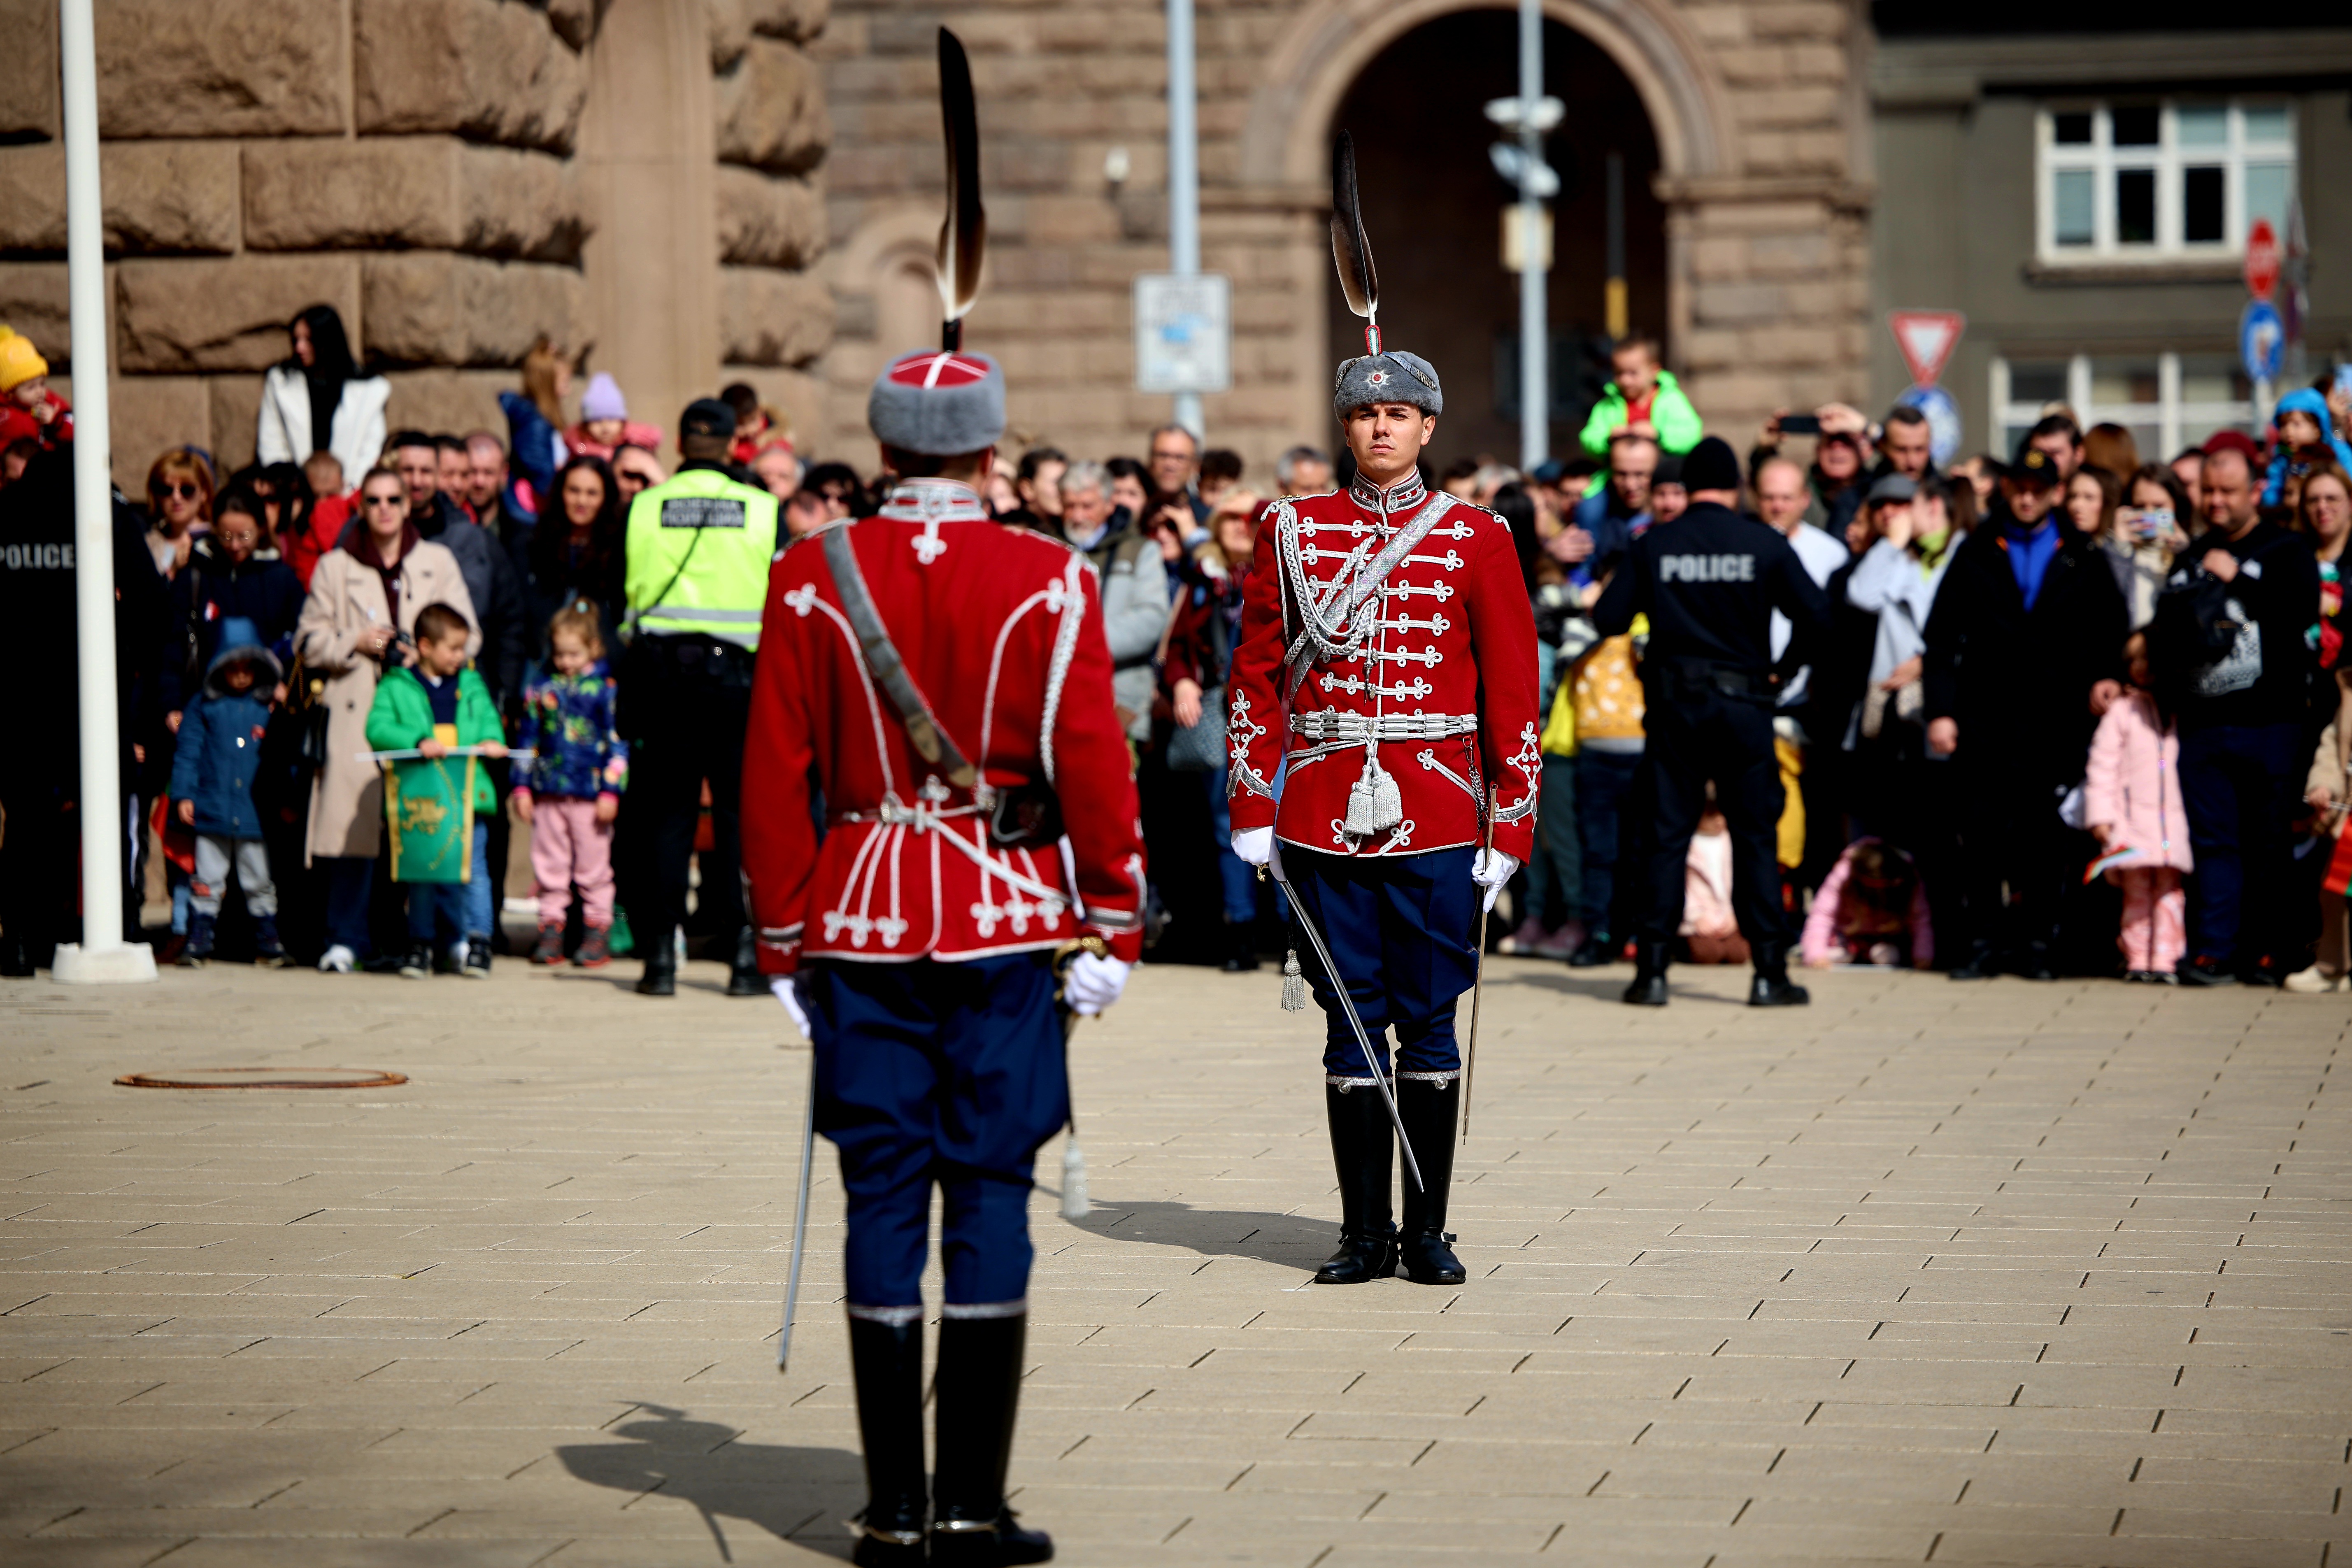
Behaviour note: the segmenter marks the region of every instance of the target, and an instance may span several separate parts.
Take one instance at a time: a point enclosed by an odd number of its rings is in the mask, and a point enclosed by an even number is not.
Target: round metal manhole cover
[[[247,1067],[242,1068],[182,1068],[167,1073],[128,1072],[112,1080],[117,1086],[183,1089],[379,1089],[407,1083],[405,1074],[367,1068],[289,1068]]]

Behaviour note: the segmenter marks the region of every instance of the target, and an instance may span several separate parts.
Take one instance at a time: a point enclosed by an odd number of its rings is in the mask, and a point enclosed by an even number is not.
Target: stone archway
[[[1460,10],[1509,8],[1506,0],[1314,0],[1297,14],[1267,57],[1264,77],[1254,91],[1240,149],[1243,184],[1320,186],[1328,172],[1328,125],[1351,84],[1368,65],[1399,38],[1430,20]],[[1732,147],[1733,118],[1721,80],[1700,41],[1672,9],[1653,0],[1544,0],[1545,16],[1591,38],[1613,59],[1639,91],[1659,141],[1662,174],[1672,182],[1727,173],[1738,167]]]
[[[1857,90],[1850,13],[1799,14],[1721,6],[1704,38],[1668,0],[1543,0],[1545,16],[1587,38],[1625,75],[1648,117],[1658,150],[1655,192],[1665,206],[1664,336],[1668,356],[1711,418],[1736,431],[1775,406],[1861,395],[1870,188],[1860,179],[1863,100]],[[1301,305],[1291,319],[1316,324],[1290,335],[1284,352],[1304,364],[1325,359],[1320,303],[1332,287],[1318,219],[1328,205],[1328,142],[1338,110],[1366,68],[1411,32],[1451,13],[1507,8],[1507,0],[1304,0],[1256,68],[1235,152],[1234,209],[1288,217],[1286,280]],[[1285,406],[1297,420],[1327,419],[1315,374],[1289,388]],[[1736,83],[1722,66],[1739,60]]]

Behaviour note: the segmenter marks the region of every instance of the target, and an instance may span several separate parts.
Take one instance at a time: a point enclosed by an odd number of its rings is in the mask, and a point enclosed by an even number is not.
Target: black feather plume
[[[1349,133],[1342,130],[1334,145],[1332,163],[1332,206],[1331,229],[1333,254],[1342,291],[1352,312],[1370,321],[1376,316],[1378,299],[1377,275],[1360,214],[1352,141]]]
[[[967,54],[955,34],[941,26],[938,40],[940,95],[946,159],[946,214],[939,237],[936,258],[938,281],[943,306],[943,349],[960,348],[961,318],[977,303],[985,246],[986,220],[981,199],[976,104]]]

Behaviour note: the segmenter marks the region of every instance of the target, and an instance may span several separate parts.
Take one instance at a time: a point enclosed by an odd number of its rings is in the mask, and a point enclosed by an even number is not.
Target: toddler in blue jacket
[[[216,921],[232,868],[244,890],[247,908],[254,920],[257,964],[276,968],[286,962],[276,921],[278,900],[252,788],[259,771],[261,747],[282,670],[248,620],[234,617],[223,621],[219,651],[208,666],[201,692],[185,706],[176,739],[170,788],[177,816],[196,833],[191,921],[180,964],[201,967],[214,952]]]

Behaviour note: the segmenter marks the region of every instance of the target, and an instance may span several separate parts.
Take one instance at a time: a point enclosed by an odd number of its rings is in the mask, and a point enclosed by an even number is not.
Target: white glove
[[[1285,881],[1284,868],[1274,829],[1266,827],[1249,830],[1232,836],[1232,847],[1235,856],[1248,865],[1266,868],[1276,882]]]
[[[1064,996],[1075,1013],[1083,1016],[1097,1016],[1119,998],[1132,966],[1115,958],[1098,957],[1090,952],[1079,952],[1068,964],[1064,974]]]
[[[813,1034],[806,1011],[798,991],[797,976],[772,976],[770,982],[772,993],[789,1014],[803,1040],[813,1040]]]
[[[1475,857],[1471,873],[1474,881],[1485,889],[1482,910],[1491,912],[1502,890],[1519,868],[1519,861],[1507,854],[1488,848],[1478,850]]]

